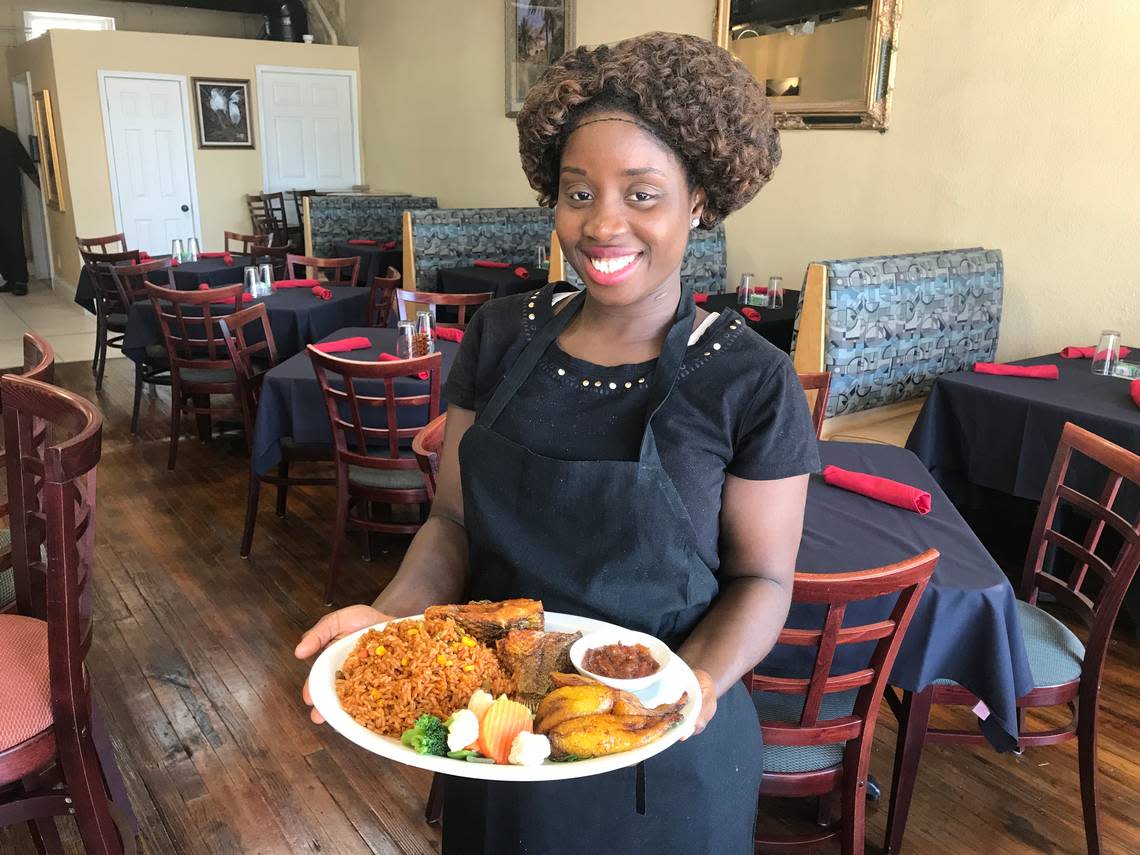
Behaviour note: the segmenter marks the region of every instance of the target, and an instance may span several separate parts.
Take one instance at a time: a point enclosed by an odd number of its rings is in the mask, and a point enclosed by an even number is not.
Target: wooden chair
[[[81,258],[93,285],[96,320],[95,348],[92,365],[92,371],[96,378],[95,391],[101,391],[107,351],[108,346],[121,349],[130,303],[123,297],[113,275],[114,266],[121,263],[138,264],[140,258],[138,250],[112,253],[81,250]]]
[[[401,274],[393,267],[389,266],[386,277],[375,277],[371,285],[371,291],[369,299],[367,322],[368,326],[377,327],[388,327],[394,297],[401,280]]]
[[[804,281],[799,319],[799,324],[793,356],[794,368],[801,374],[817,373],[825,371],[824,358],[826,339],[826,303],[828,284],[828,275],[826,265],[813,263],[808,265]]]
[[[4,403],[3,422],[8,452],[7,479],[13,526],[13,555],[17,575],[31,579],[30,589],[44,588],[42,603],[20,597],[17,614],[0,615],[0,780],[0,825],[28,821],[38,852],[63,852],[53,817],[74,815],[85,851],[112,854],[135,851],[134,821],[110,743],[93,706],[91,676],[83,664],[92,642],[92,618],[96,467],[101,454],[102,417],[96,407],[78,395],[26,377],[9,376],[0,380]],[[51,698],[48,706],[28,702],[29,696]]]
[[[124,233],[117,233],[112,235],[88,238],[83,238],[76,236],[77,243],[81,253],[89,253],[93,252],[102,254],[115,253],[124,253],[128,251]]]
[[[822,430],[826,415],[827,402],[831,379],[831,372],[817,372],[815,373],[799,373],[799,379],[807,397],[812,414],[812,420],[817,439],[822,438]]]
[[[439,323],[438,326],[457,328],[461,330],[465,329],[467,322],[467,307],[480,305],[493,298],[493,293],[489,292],[470,294],[447,294],[435,292],[421,292],[395,289],[399,320],[415,320],[414,315],[409,319],[408,303],[426,306],[433,320],[436,321],[436,306],[458,306],[458,318],[456,323]]]
[[[355,285],[359,274],[360,258],[356,256],[345,258],[326,258],[289,254],[286,257],[286,270],[287,278],[322,278],[330,285]]]
[[[218,320],[222,335],[235,372],[246,437],[253,438],[262,382],[265,374],[279,362],[265,304],[257,303]],[[245,523],[240,550],[241,557],[246,558],[250,554],[262,481],[277,487],[277,515],[285,517],[288,487],[296,485],[335,485],[335,477],[299,478],[289,476],[289,464],[294,461],[332,460],[332,451],[327,446],[313,447],[301,446],[286,438],[282,442],[282,457],[276,476],[258,475],[251,464],[249,475]]]
[[[229,231],[224,231],[224,242],[223,249],[227,252],[249,255],[252,246],[261,242],[263,236],[258,234],[245,234]],[[236,248],[230,244],[237,244]]]
[[[305,223],[305,207],[304,200],[309,197],[320,195],[322,194],[315,189],[309,189],[301,190],[293,189],[291,192],[295,207],[297,216],[297,221],[303,228]]]
[[[275,234],[280,238],[274,242],[279,244],[290,243],[299,244],[301,240],[301,229],[299,225],[293,227],[288,223],[284,192],[262,193],[261,198],[264,204],[265,214],[272,223]]]
[[[290,242],[280,246],[272,246],[262,243],[264,236],[259,236],[256,242],[250,246],[251,264],[271,263],[275,281],[288,278],[286,270],[287,266],[287,257],[296,250]]]
[[[115,284],[120,302],[127,308],[124,312],[124,331],[126,316],[132,303],[148,299],[147,283],[159,284],[165,279],[163,286],[174,291],[173,268],[170,259],[159,259],[131,265],[123,264],[114,266],[110,272]],[[147,347],[141,359],[134,362],[135,378],[130,432],[132,436],[137,434],[143,387],[147,385],[154,387],[167,387],[171,385],[170,371],[165,346],[156,344]]]
[[[434,501],[434,497],[440,457],[444,440],[446,425],[446,413],[443,413],[423,428],[414,438],[412,444],[412,450],[423,473],[429,502]]]
[[[9,517],[9,506],[6,498],[0,504],[0,613],[14,611],[16,606],[16,582],[12,568],[11,535]],[[26,332],[23,337],[23,368],[21,376],[46,383],[53,383],[55,356],[50,344],[36,333]],[[6,459],[2,431],[0,429],[0,470],[6,466]],[[0,398],[0,414],[4,410]]]
[[[260,194],[246,194],[246,203],[249,214],[252,231],[256,234],[263,237],[269,236],[269,243],[278,242],[274,233],[274,222],[266,209],[266,205]],[[288,242],[281,239],[281,243]]]
[[[183,411],[197,418],[200,438],[208,441],[212,432],[211,419],[216,416],[230,416],[240,419],[243,415],[240,404],[214,405],[212,395],[238,396],[239,392],[235,370],[220,330],[219,319],[234,313],[236,304],[226,304],[225,300],[240,300],[243,289],[242,284],[202,291],[176,291],[147,283],[146,288],[162,329],[171,378],[171,430],[168,469],[175,470]]]
[[[795,574],[793,601],[826,607],[821,629],[782,629],[777,643],[817,648],[810,678],[770,677],[753,673],[744,677],[758,709],[765,748],[761,795],[784,797],[822,796],[829,807],[838,793],[842,809],[842,819],[817,832],[788,838],[766,838],[756,831],[757,852],[814,846],[839,835],[844,855],[863,854],[866,786],[875,725],[887,679],[908,626],[940,555],[935,549],[888,566],[865,571],[830,574]],[[843,625],[848,606],[855,602],[898,594],[888,619],[862,625]],[[845,673],[832,673],[837,652],[843,645],[876,642],[867,666]]]
[[[333,437],[336,464],[337,502],[336,517],[325,602],[332,604],[338,562],[349,523],[361,530],[366,544],[369,531],[414,535],[422,523],[371,520],[371,504],[420,504],[422,510],[428,501],[427,485],[414,455],[406,451],[406,443],[439,414],[442,356],[437,352],[421,358],[391,362],[354,361],[324,354],[310,345],[308,349],[325,402]],[[397,394],[396,380],[425,371],[430,373],[424,391],[413,394]],[[382,407],[383,427],[373,427],[380,419],[364,417]],[[419,422],[415,411],[427,408],[427,418]],[[400,425],[400,412],[410,412]],[[353,506],[361,507],[361,513],[352,514]]]
[[[1112,509],[1125,480],[1134,492],[1140,485],[1140,456],[1071,423],[1066,423],[1054,458],[1027,553],[1017,611],[1035,687],[1019,699],[1019,748],[1050,745],[1077,738],[1083,819],[1089,855],[1101,854],[1096,785],[1096,748],[1100,683],[1112,630],[1125,595],[1140,565],[1140,510],[1129,521]],[[892,703],[900,722],[886,838],[887,852],[899,852],[923,743],[985,744],[979,731],[930,728],[928,722],[932,704],[974,707],[979,701],[966,687],[940,679],[919,694],[904,692],[901,703]],[[1109,473],[1103,488],[1095,498],[1065,484],[1075,451]],[[1066,725],[1044,731],[1024,729],[1023,714],[1025,708],[1057,706],[1067,704],[1073,717]],[[1060,621],[1036,605],[1042,592],[1072,612],[1089,630],[1084,644]],[[1062,502],[1090,523],[1080,544],[1057,528],[1057,513]],[[1078,467],[1089,462],[1078,458]]]

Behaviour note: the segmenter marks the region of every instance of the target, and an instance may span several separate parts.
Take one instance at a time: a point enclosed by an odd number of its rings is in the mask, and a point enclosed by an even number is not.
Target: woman
[[[658,33],[591,50],[582,47],[553,65],[530,93],[518,119],[522,165],[542,204],[555,206],[555,226],[567,259],[586,283],[583,294],[555,286],[486,304],[472,320],[447,382],[448,418],[435,504],[393,580],[372,606],[355,606],[327,615],[303,637],[296,655],[308,658],[334,638],[392,616],[417,614],[430,604],[525,596],[541,598],[547,609],[603,619],[664,638],[696,672],[703,694],[696,735],[646,762],[642,789],[635,768],[575,781],[522,785],[447,779],[444,815],[444,853],[750,853],[762,759],[757,715],[739,679],[767,654],[788,612],[807,484],[818,460],[806,401],[787,357],[750,330],[734,311],[712,315],[698,308],[679,271],[690,227],[711,227],[755,196],[779,160],[779,144],[768,103],[744,66],[703,38]]]

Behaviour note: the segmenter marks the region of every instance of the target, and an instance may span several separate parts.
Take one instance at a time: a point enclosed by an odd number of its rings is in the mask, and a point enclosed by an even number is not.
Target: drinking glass
[[[417,316],[414,355],[418,357],[425,356],[434,352],[435,326],[434,321],[429,311],[418,311]]]
[[[548,267],[548,263],[545,246],[540,245],[537,252],[537,269],[545,269]]]
[[[181,263],[183,259],[184,248],[183,247],[183,243],[181,239],[172,239],[171,258]]]
[[[768,307],[773,308],[782,308],[784,300],[784,290],[781,276],[773,276],[769,278],[768,289]]]
[[[186,252],[189,257],[188,260],[192,262],[200,260],[200,247],[198,239],[195,237],[191,237],[187,239],[186,246]]]
[[[258,268],[252,265],[244,267],[244,290],[255,298],[260,296],[260,280]]]
[[[415,324],[410,321],[399,321],[397,327],[396,356],[401,359],[410,359],[413,355],[415,335],[416,335]]]
[[[741,277],[740,285],[737,290],[737,294],[738,304],[744,306],[750,304],[750,300],[752,296],[754,275],[750,273],[744,273]]]
[[[263,263],[258,266],[261,292],[261,296],[267,296],[272,293],[274,278],[273,267],[271,263]]]
[[[1100,340],[1094,352],[1091,369],[1093,374],[1112,375],[1119,360],[1120,342],[1120,335],[1119,331],[1104,330],[1101,335]]]

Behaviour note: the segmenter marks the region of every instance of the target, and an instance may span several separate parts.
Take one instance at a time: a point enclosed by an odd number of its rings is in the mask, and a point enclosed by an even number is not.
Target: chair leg
[[[68,761],[66,751],[62,751],[64,758],[64,775],[74,803],[76,821],[85,850],[90,853],[118,855],[129,849],[133,851],[133,840],[123,839],[111,813],[110,804],[100,771],[99,759],[92,741],[80,738],[73,757]]]
[[[825,794],[819,797],[817,813],[816,824],[821,827],[826,827],[831,825],[835,820],[836,809],[841,806],[841,790],[835,790],[830,793]]]
[[[341,488],[340,483],[338,485],[336,519],[325,594],[326,605],[331,606],[333,602],[338,562],[344,541],[347,535],[349,500],[346,489]],[[338,482],[342,481],[338,477]]]
[[[436,774],[433,777],[431,787],[425,809],[425,821],[431,825],[435,825],[439,823],[441,819],[444,805],[443,780],[442,775]]]
[[[276,492],[276,514],[280,517],[285,517],[287,510],[287,501],[288,485],[284,483],[280,483],[277,487]],[[289,472],[289,463],[288,459],[283,457],[278,466],[278,478],[287,480]]]
[[[28,827],[36,850],[39,855],[65,855],[65,850],[58,832],[54,817],[42,817],[28,822]]]
[[[919,763],[928,727],[933,694],[933,686],[929,686],[917,694],[909,691],[904,692],[902,712],[898,725],[898,734],[895,753],[890,802],[888,812],[884,853],[895,855],[900,852],[910,803],[916,781]]]
[[[1082,695],[1079,709],[1077,733],[1080,781],[1084,824],[1088,855],[1100,855],[1102,850],[1099,823],[1096,785],[1097,749],[1097,728],[1098,704],[1094,693],[1091,698],[1087,698]]]
[[[181,394],[176,392],[172,386],[171,409],[171,431],[168,461],[168,470],[174,471],[175,467],[181,426],[181,413],[183,400]]]
[[[97,364],[95,372],[96,376],[95,389],[96,392],[101,391],[105,367],[107,347],[107,335],[106,331],[102,330],[97,333],[96,358]]]
[[[842,785],[842,815],[840,823],[840,839],[842,855],[864,855],[865,843],[865,820],[866,798],[865,773],[861,775],[856,763],[851,763],[846,771]]]
[[[258,508],[261,480],[250,465],[245,522],[240,551],[240,556],[247,559],[251,551],[252,543]]]
[[[368,562],[372,562],[371,539],[372,532],[367,527],[361,527],[361,547],[362,551],[361,556],[363,561]],[[373,503],[369,501],[365,500],[363,506],[361,515],[365,521],[373,521]]]
[[[95,346],[92,364],[92,373],[95,374],[97,369],[101,344],[103,337],[102,319],[97,316],[97,325],[95,335]]]
[[[211,395],[193,395],[192,398],[195,408],[199,411],[196,415],[196,421],[199,438],[202,442],[209,442],[212,437],[212,420],[209,411],[211,400]]]
[[[108,792],[113,805],[119,809],[133,833],[138,835],[139,829],[137,818],[134,814],[116,758],[113,746],[103,720],[96,709],[92,714],[91,727],[92,737]]]
[[[138,423],[143,385],[143,381],[144,367],[142,363],[135,363],[135,377],[134,394],[130,432],[132,436],[137,435],[138,429]]]

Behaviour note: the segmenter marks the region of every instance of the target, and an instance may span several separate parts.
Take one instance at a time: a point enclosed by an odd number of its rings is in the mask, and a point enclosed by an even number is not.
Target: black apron
[[[600,619],[652,634],[677,647],[703,616],[718,591],[717,579],[698,554],[690,518],[661,463],[651,428],[652,420],[676,385],[696,311],[689,289],[685,287],[653,375],[639,460],[631,461],[567,461],[541,456],[495,432],[495,422],[551,345],[581,309],[584,293],[555,315],[551,308],[552,284],[533,301],[542,320],[536,332],[465,435],[459,449],[471,569],[471,599],[541,598],[546,609]],[[693,853],[750,854],[763,756],[757,714],[743,685],[738,683],[719,700],[717,713],[702,734],[675,745],[644,763],[644,801],[639,805],[636,767],[571,781],[507,784],[451,778],[445,779],[444,855],[570,855]]]

